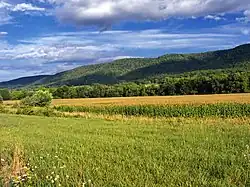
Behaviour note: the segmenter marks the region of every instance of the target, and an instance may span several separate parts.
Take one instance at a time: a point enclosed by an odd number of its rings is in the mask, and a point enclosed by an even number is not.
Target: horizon
[[[233,0],[229,2],[225,0],[213,0],[208,2],[204,0],[185,0],[181,2],[173,0],[163,0],[159,1],[151,0],[120,0],[115,2],[110,0],[86,0],[78,1],[70,0],[66,2],[59,0],[40,0],[36,1],[26,0],[0,0],[0,40],[1,44],[0,57],[0,82],[28,76],[51,75],[81,66],[110,62],[116,59],[140,57],[144,58],[151,57],[156,57],[167,54],[177,53],[186,54],[228,49],[250,42],[250,3],[243,0]]]

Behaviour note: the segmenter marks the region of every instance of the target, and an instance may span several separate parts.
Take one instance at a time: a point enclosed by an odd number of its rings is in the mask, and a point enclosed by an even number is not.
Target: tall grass
[[[54,109],[61,112],[84,112],[101,114],[114,115],[136,116],[159,117],[208,117],[212,116],[221,117],[250,117],[250,104],[237,104],[218,104],[196,105],[149,105],[127,106],[55,106]]]
[[[250,118],[244,119],[220,119],[169,118],[164,121],[157,120],[149,121],[139,121],[135,120],[123,121],[109,121],[98,119],[50,118],[31,116],[24,116],[0,114],[0,157],[1,163],[4,167],[0,168],[0,187],[1,185],[1,172],[5,176],[15,178],[23,174],[24,166],[28,167],[29,171],[24,173],[29,177],[22,187],[57,187],[60,183],[62,187],[81,186],[89,181],[96,187],[137,187],[148,186],[152,187],[179,186],[226,186],[230,187],[250,185],[250,152],[249,148],[250,136]],[[10,168],[9,172],[4,168]],[[87,187],[92,185],[84,185]]]

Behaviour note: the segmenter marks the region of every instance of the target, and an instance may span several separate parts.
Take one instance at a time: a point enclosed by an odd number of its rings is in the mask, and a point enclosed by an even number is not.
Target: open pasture
[[[7,182],[10,176],[15,179],[21,174],[29,177],[24,178],[23,186],[82,186],[86,183],[90,186],[112,187],[133,186],[153,186],[157,187],[168,186],[248,186],[250,182],[250,152],[249,148],[250,136],[250,119],[190,118],[170,118],[163,120],[118,120],[109,121],[101,119],[81,119],[53,118],[10,115],[0,114],[0,151],[1,163],[0,172],[3,182]]]

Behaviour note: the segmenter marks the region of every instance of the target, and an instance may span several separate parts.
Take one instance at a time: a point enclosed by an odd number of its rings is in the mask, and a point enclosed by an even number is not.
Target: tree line
[[[48,90],[53,96],[53,98],[63,99],[70,98],[91,98],[114,97],[122,97],[145,96],[159,96],[178,95],[211,94],[241,93],[245,93],[250,91],[250,73],[241,73],[237,73],[225,74],[216,74],[208,76],[199,76],[199,75],[188,77],[166,77],[156,81],[149,82],[127,83],[123,83],[111,85],[106,85],[98,84],[79,86],[65,86],[48,88],[44,87],[39,88],[35,89],[24,89],[16,90],[0,89],[0,94],[3,100],[19,100],[32,95],[35,91],[40,90]]]

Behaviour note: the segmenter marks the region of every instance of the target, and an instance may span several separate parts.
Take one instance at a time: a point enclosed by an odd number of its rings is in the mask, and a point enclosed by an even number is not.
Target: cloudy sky
[[[136,57],[154,57],[169,53],[188,53],[230,48],[250,41],[250,0],[244,0],[25,0],[0,0],[0,81],[3,81],[20,77],[41,74],[50,74],[74,68],[82,65],[112,61],[114,59]]]

